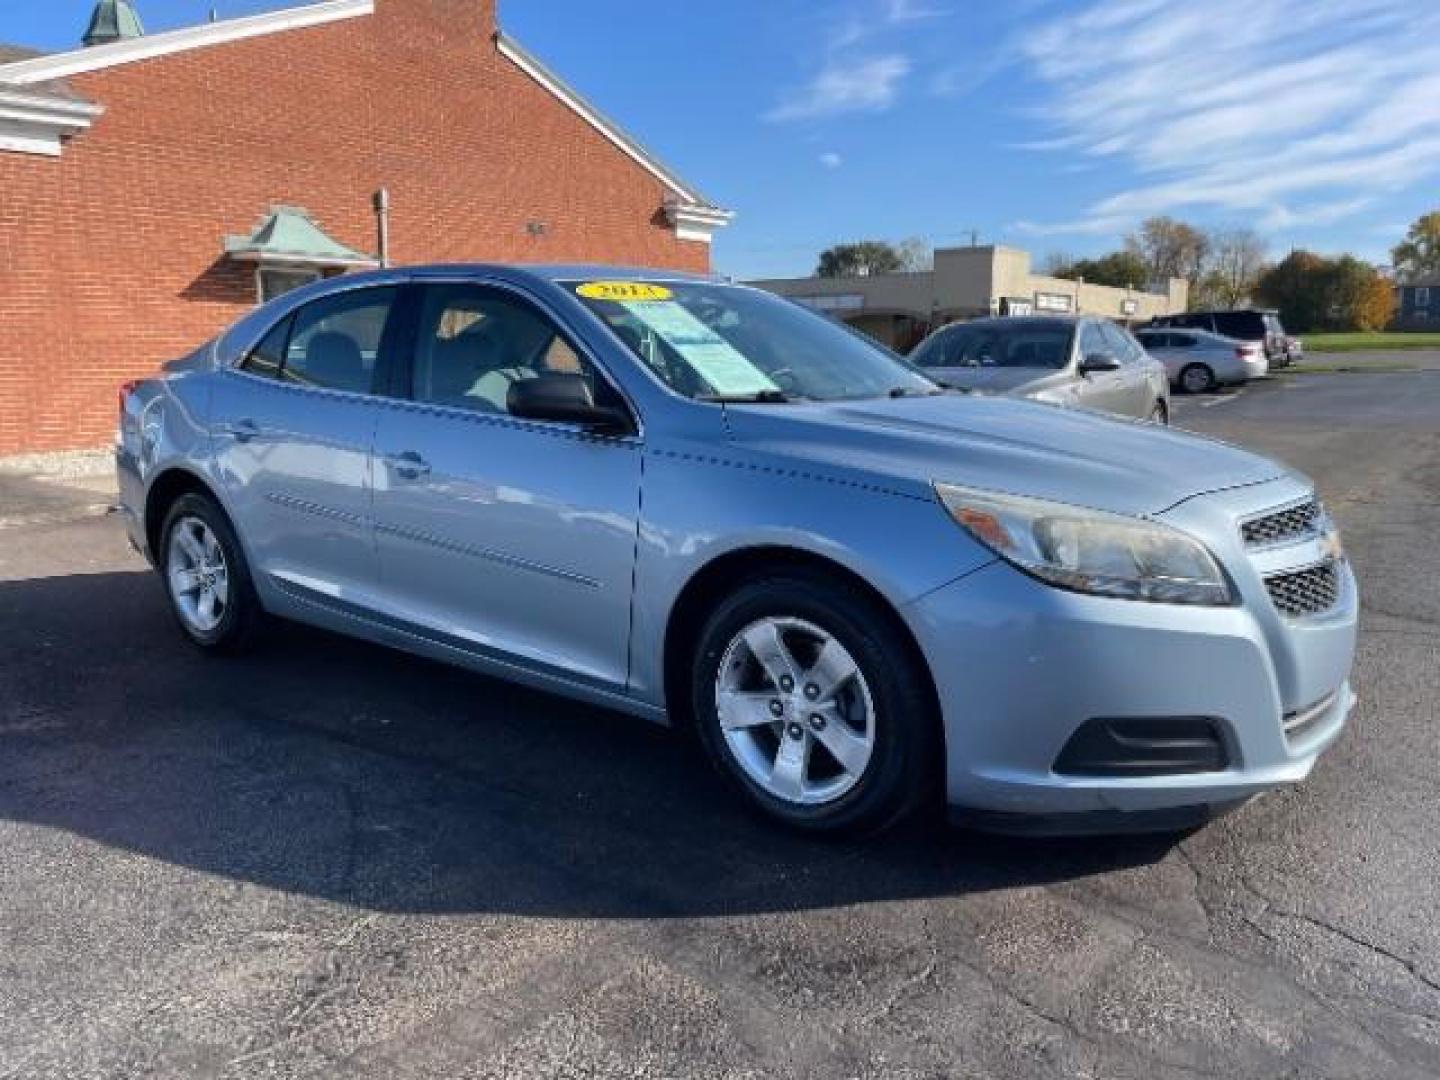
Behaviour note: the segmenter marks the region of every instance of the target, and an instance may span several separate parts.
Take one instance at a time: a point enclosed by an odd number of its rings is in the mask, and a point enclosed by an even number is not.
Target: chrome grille
[[[1333,608],[1338,600],[1340,579],[1336,561],[1331,560],[1302,570],[1277,574],[1265,579],[1266,588],[1276,608],[1283,614],[1290,617],[1300,617],[1320,614]]]
[[[1242,538],[1248,548],[1261,548],[1306,539],[1317,535],[1323,530],[1324,514],[1323,508],[1317,500],[1310,500],[1241,523]]]

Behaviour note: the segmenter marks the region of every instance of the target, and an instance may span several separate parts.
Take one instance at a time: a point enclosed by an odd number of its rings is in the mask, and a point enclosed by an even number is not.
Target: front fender
[[[704,457],[647,453],[637,555],[631,645],[630,692],[650,703],[663,706],[665,634],[676,603],[688,583],[715,560],[738,551],[763,547],[787,548],[833,562],[867,581],[900,613],[909,602],[993,560],[993,556],[956,527],[938,501],[803,471],[763,468],[737,451],[712,452]]]

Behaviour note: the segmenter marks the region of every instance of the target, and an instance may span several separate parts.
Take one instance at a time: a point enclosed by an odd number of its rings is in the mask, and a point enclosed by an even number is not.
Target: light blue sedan
[[[156,377],[124,388],[116,457],[130,538],[158,568],[180,629],[200,648],[224,653],[267,641],[267,616],[300,620],[693,730],[734,789],[775,818],[801,829],[872,831],[942,797],[960,822],[1052,832],[1186,827],[1273,786],[1302,779],[1340,732],[1354,700],[1348,681],[1356,635],[1357,590],[1334,528],[1306,478],[1252,453],[1148,424],[1013,399],[956,394],[845,329],[770,294],[704,277],[612,267],[451,266],[337,277],[276,299]]]

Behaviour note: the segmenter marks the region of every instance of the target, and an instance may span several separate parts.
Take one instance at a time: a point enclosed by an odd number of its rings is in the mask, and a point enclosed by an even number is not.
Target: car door
[[[1121,365],[1117,373],[1117,393],[1119,404],[1114,410],[1125,415],[1143,419],[1150,416],[1155,405],[1156,393],[1151,377],[1153,372],[1152,362],[1145,352],[1126,330],[1111,322],[1105,321],[1099,323],[1102,334],[1110,344]]]
[[[1114,370],[1089,372],[1079,375],[1074,387],[1074,404],[1101,411],[1128,413],[1129,394],[1123,359],[1114,340],[1106,335],[1100,323],[1090,318],[1081,322],[1078,332],[1078,364],[1083,364],[1086,358],[1095,355],[1110,357],[1121,365]]]
[[[376,575],[371,519],[371,442],[378,412],[374,389],[386,380],[385,364],[397,288],[387,286],[351,289],[318,299],[283,317],[236,367],[226,370],[216,380],[211,402],[212,442],[219,474],[262,592],[277,588],[292,596],[299,594],[365,604],[373,591]]]
[[[376,543],[383,603],[402,627],[480,658],[606,688],[622,688],[627,680],[632,575],[636,553],[642,460],[639,434],[601,437],[570,423],[527,420],[508,414],[508,386],[548,370],[582,373],[591,379],[597,400],[632,411],[596,365],[534,300],[500,284],[434,282],[413,287],[413,329],[395,398],[380,409],[375,439]]]

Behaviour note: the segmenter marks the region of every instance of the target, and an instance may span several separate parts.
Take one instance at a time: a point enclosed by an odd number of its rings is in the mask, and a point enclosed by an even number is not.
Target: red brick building
[[[689,186],[495,27],[494,0],[334,0],[160,34],[141,36],[127,0],[102,0],[83,49],[45,56],[0,46],[0,454],[104,445],[111,433],[116,385],[194,347],[256,303],[261,292],[378,260],[378,226],[372,196],[388,191],[389,261],[587,260],[708,269],[710,235],[730,217]]]

